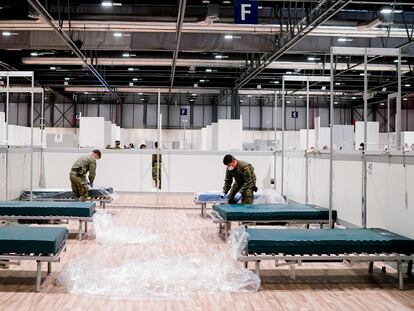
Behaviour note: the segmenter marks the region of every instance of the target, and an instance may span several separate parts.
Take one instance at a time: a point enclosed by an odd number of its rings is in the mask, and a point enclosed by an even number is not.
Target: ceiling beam
[[[46,21],[50,26],[57,34],[68,46],[82,61],[86,66],[109,92],[120,102],[120,97],[116,94],[112,88],[108,83],[95,68],[94,66],[88,63],[87,59],[80,50],[71,39],[54,20],[52,17],[42,5],[38,0],[27,0],[28,2],[44,21]]]

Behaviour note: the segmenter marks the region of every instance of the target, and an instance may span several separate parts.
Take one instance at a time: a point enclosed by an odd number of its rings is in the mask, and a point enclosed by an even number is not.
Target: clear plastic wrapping
[[[96,237],[96,241],[103,244],[118,245],[136,244],[143,243],[150,243],[158,241],[158,237],[156,235],[145,232],[137,229],[124,226],[118,226],[113,224],[112,218],[111,214],[104,210],[98,210],[94,215],[93,219],[94,229]]]
[[[273,189],[264,189],[258,193],[258,196],[254,201],[255,204],[285,204],[286,202],[284,198],[277,191]]]
[[[244,252],[247,248],[247,244],[249,236],[244,227],[242,226],[241,226],[237,228],[232,230],[231,230],[229,235],[227,239],[226,250],[228,256],[234,260],[238,260],[238,255]]]
[[[211,257],[197,254],[169,257],[161,256],[152,260],[130,260],[115,266],[106,266],[105,260],[92,259],[83,257],[72,260],[63,269],[58,277],[58,283],[65,286],[70,293],[102,296],[114,299],[184,299],[197,292],[210,293],[242,291],[257,291],[260,286],[260,279],[251,271],[240,267],[240,264],[222,254]]]

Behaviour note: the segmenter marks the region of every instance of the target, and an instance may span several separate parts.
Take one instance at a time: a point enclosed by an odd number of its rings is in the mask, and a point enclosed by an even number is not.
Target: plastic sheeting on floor
[[[285,200],[276,190],[272,189],[264,189],[264,190],[260,192],[260,196],[256,199],[254,201],[255,204],[283,204],[287,202]]]
[[[65,286],[70,293],[100,296],[115,299],[166,299],[171,300],[184,299],[200,292],[207,294],[240,291],[257,291],[260,286],[260,279],[251,271],[241,267],[241,263],[234,258],[241,246],[239,243],[242,236],[238,236],[229,240],[234,242],[229,244],[227,252],[222,252],[213,256],[206,256],[202,254],[192,254],[172,257],[160,256],[151,260],[147,259],[143,260],[138,259],[125,261],[115,266],[108,267],[106,261],[101,258],[95,258],[79,257],[70,261],[62,270],[58,277],[58,283]]]
[[[96,237],[96,241],[103,244],[109,244],[118,246],[123,245],[145,243],[149,243],[158,241],[158,237],[156,235],[150,234],[140,230],[126,226],[118,226],[113,224],[112,217],[109,213],[104,210],[98,210],[95,214],[93,218],[94,229]]]

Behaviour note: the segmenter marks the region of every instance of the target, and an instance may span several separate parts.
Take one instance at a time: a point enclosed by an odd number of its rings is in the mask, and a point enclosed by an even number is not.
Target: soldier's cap
[[[98,149],[92,151],[92,152],[99,156],[99,160],[101,158],[101,154],[100,150],[96,150]]]
[[[224,156],[223,160],[223,164],[227,166],[228,165],[235,159],[231,154],[228,154]]]

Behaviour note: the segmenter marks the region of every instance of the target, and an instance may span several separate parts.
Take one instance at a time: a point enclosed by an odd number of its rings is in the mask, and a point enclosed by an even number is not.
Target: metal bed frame
[[[368,262],[369,266],[368,270],[371,274],[373,270],[373,263],[377,261],[384,262],[396,262],[398,275],[399,287],[400,290],[404,290],[404,286],[402,262],[408,262],[407,273],[408,277],[412,275],[412,265],[414,258],[414,254],[409,255],[405,254],[391,253],[392,254],[384,253],[378,253],[372,254],[366,253],[322,254],[287,255],[282,253],[277,254],[271,253],[272,254],[260,253],[248,254],[244,251],[241,251],[238,256],[238,260],[244,263],[244,267],[248,269],[248,262],[255,262],[255,272],[258,277],[260,277],[260,262],[266,260],[274,260],[276,267],[289,265],[290,269],[290,278],[294,280],[295,278],[295,265],[301,266],[303,262],[313,262],[317,261],[322,262],[345,261],[351,264],[358,262]]]
[[[99,207],[104,209],[106,208],[106,204],[108,204],[112,203],[113,199],[110,197],[90,197],[86,200],[89,201],[93,202],[95,201],[99,202]],[[78,200],[71,198],[36,198],[31,201],[39,201],[58,202],[77,202]],[[26,199],[28,200],[21,200],[24,201],[30,201],[30,199]]]
[[[310,224],[319,224],[321,229],[323,229],[323,225],[330,223],[329,219],[305,219],[307,220],[300,219],[288,220],[278,219],[276,220],[254,220],[238,221],[238,225],[243,225],[247,228],[249,226],[264,225],[268,225],[274,223],[300,224],[305,224],[308,229]],[[222,218],[217,212],[214,211],[210,213],[210,217],[213,219],[213,223],[219,224],[219,229],[218,234],[221,238],[225,240],[228,238],[231,227],[231,221],[228,221]],[[335,223],[332,221],[332,228],[334,228]]]
[[[66,241],[64,241],[61,246],[59,250],[54,254],[33,254],[35,253],[29,254],[0,254],[0,261],[9,261],[16,260],[18,265],[23,260],[33,260],[37,262],[36,276],[35,291],[40,293],[41,287],[41,283],[42,263],[47,261],[47,275],[50,275],[52,271],[52,262],[60,262],[60,255],[62,251],[66,250]],[[11,262],[6,262],[9,264]]]
[[[93,222],[93,217],[85,217],[57,216],[2,216],[4,215],[0,216],[0,220],[10,221],[23,220],[68,220],[66,221],[75,220],[79,220],[78,239],[81,242],[83,233],[87,233],[88,228],[87,225],[88,222]],[[84,222],[84,232],[82,227],[82,225]]]

